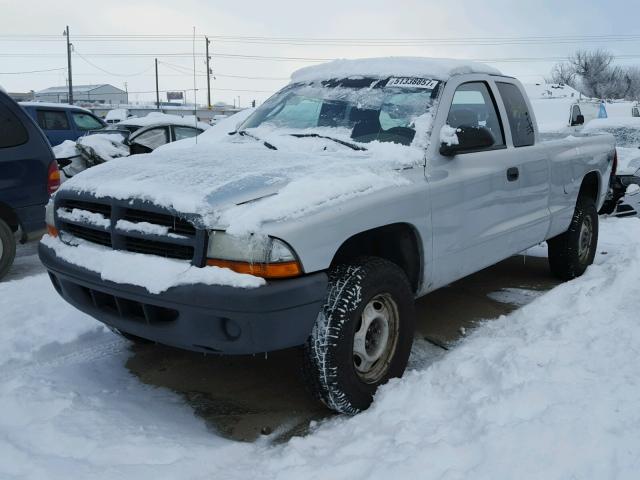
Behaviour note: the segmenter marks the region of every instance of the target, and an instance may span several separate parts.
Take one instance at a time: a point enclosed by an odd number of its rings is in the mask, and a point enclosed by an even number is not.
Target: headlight
[[[288,245],[281,240],[269,237],[247,236],[233,236],[221,231],[210,231],[207,255],[207,265],[228,268],[239,273],[246,273],[265,278],[287,278],[302,275],[302,268],[294,253]]]
[[[58,231],[55,226],[54,211],[54,201],[52,197],[48,202],[45,208],[45,221],[47,226],[47,230],[48,234],[54,237],[58,237]]]

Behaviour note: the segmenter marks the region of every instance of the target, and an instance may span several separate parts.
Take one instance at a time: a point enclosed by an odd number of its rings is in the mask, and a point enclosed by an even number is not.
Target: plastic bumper
[[[102,280],[98,274],[59,259],[51,249],[41,244],[39,248],[40,258],[48,270],[54,287],[64,299],[75,307],[111,327],[159,343],[194,351],[229,354],[250,354],[278,350],[303,344],[310,334],[326,294],[327,276],[323,272],[292,279],[270,282],[263,287],[248,289],[198,284],[174,287],[160,294],[151,294],[145,288]]]

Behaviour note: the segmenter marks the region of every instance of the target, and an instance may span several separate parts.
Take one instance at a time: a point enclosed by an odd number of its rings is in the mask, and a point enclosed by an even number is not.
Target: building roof
[[[73,93],[87,93],[97,89],[101,87],[108,86],[116,89],[123,93],[126,92],[122,90],[109,84],[95,84],[91,85],[73,85]],[[50,87],[39,91],[35,93],[39,94],[49,94],[68,93],[68,86],[57,86],[55,87]]]

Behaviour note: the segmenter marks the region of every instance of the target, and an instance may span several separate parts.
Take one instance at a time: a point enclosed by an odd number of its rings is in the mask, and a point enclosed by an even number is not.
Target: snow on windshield
[[[431,109],[439,91],[440,81],[427,78],[401,77],[391,77],[385,79],[363,78],[356,79],[328,80],[317,82],[293,84],[272,97],[260,107],[240,126],[240,130],[261,128],[265,131],[284,130],[300,130],[308,134],[313,132],[359,143],[368,143],[374,141],[411,145],[416,135],[416,119]]]

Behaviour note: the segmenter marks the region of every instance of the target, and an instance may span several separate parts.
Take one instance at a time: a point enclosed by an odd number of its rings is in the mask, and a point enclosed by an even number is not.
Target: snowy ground
[[[9,280],[0,284],[0,308],[4,332],[0,338],[0,479],[134,478],[139,479],[207,478],[350,479],[394,478],[501,479],[635,479],[640,468],[640,376],[637,366],[640,346],[638,283],[640,279],[640,219],[606,219],[602,224],[599,255],[585,276],[541,294],[515,288],[492,293],[497,299],[524,306],[511,314],[480,325],[450,351],[436,355],[421,341],[412,356],[411,372],[381,389],[371,410],[352,418],[336,417],[312,426],[310,434],[277,445],[265,438],[253,443],[234,442],[212,434],[178,394],[144,384],[124,367],[131,354],[127,342],[112,335],[94,321],[72,309],[59,299],[31,255],[20,258]],[[545,254],[541,248],[530,254]]]

